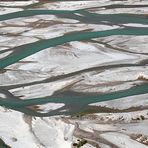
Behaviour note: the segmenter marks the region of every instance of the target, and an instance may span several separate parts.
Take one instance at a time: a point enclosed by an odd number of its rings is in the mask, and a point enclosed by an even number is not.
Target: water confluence
[[[98,102],[112,100],[130,96],[148,93],[148,84],[144,84],[122,91],[120,91],[107,94],[78,96],[62,95],[59,97],[52,96],[44,98],[39,98],[24,100],[13,100],[10,98],[0,100],[0,105],[34,116],[45,116],[65,114],[71,114],[82,111],[86,108],[89,104]],[[148,28],[140,27],[124,27],[126,28],[121,28],[102,31],[88,32],[83,32],[79,33],[79,32],[67,34],[54,38],[50,39],[42,40],[32,43],[25,45],[21,51],[20,47],[19,51],[15,51],[6,57],[0,60],[0,69],[3,69],[10,65],[15,63],[27,57],[47,48],[52,47],[73,41],[77,41],[88,40],[94,38],[105,37],[115,35],[136,35],[134,36],[143,35],[148,35]],[[122,14],[97,14],[88,12],[85,10],[68,11],[66,10],[26,10],[24,11],[18,12],[2,15],[0,17],[0,21],[3,21],[16,18],[33,16],[36,15],[56,15],[69,18],[70,17],[73,19],[77,19],[82,22],[91,23],[101,24],[105,21],[109,22],[113,24],[124,23],[131,23],[148,24],[148,18],[142,15]],[[27,107],[29,106],[49,103],[51,102],[58,103],[64,103],[66,106],[48,113],[39,113],[32,110]],[[77,16],[76,13],[79,13],[83,16]],[[61,111],[65,108],[65,112]],[[70,106],[77,106],[73,107]]]

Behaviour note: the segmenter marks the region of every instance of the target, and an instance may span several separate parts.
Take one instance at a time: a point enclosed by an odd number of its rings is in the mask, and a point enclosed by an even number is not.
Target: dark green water
[[[0,69],[2,69],[22,59],[38,52],[47,48],[52,47],[66,43],[71,41],[75,41],[88,40],[94,38],[111,36],[112,35],[148,35],[148,28],[142,28],[138,27],[140,28],[125,28],[108,30],[104,31],[88,32],[75,33],[69,34],[62,36],[46,40],[44,40],[33,43],[26,45],[20,52],[20,50],[11,54],[7,57],[3,59],[0,60]],[[0,17],[0,21],[8,20],[14,18],[25,17],[37,15],[52,15],[50,14],[57,15],[55,14],[62,15],[70,15],[72,18],[71,14],[75,15],[76,12],[81,14],[83,15],[82,19],[79,15],[81,21],[85,20],[89,21],[89,23],[93,22],[94,24],[94,20],[95,18],[95,22],[100,24],[103,21],[108,21],[111,23],[133,23],[148,24],[148,19],[142,15],[121,14],[100,14],[90,13],[86,11],[82,10],[71,11],[61,10],[27,10],[19,12],[18,12],[2,15]]]
[[[87,96],[82,94],[81,96],[77,95],[77,93],[72,95],[68,94],[62,94],[58,97],[53,95],[53,96],[43,98],[39,98],[26,100],[11,100],[11,98],[8,98],[4,100],[0,100],[0,105],[9,108],[20,111],[25,113],[26,111],[30,113],[31,115],[36,114],[35,116],[45,116],[51,114],[55,115],[62,114],[73,114],[77,112],[81,112],[85,110],[87,108],[88,104],[105,101],[117,99],[121,99],[121,98],[130,96],[144,94],[148,93],[148,84],[142,84],[144,85],[136,86],[135,87],[122,91],[120,91],[107,94],[97,95],[89,95]],[[63,107],[57,110],[57,112],[55,111],[51,112],[46,114],[36,113],[25,107],[29,106],[43,104],[50,103],[54,103],[64,103],[66,107],[67,106],[70,106],[70,108]],[[69,109],[65,112],[59,112],[64,109]],[[25,112],[24,110],[25,108]],[[73,107],[74,106],[76,107]]]
[[[75,95],[72,96],[63,94],[58,97],[54,96],[44,98],[40,98],[25,100],[12,100],[10,97],[4,100],[0,99],[0,105],[9,108],[26,113],[33,116],[46,116],[64,114],[71,114],[82,111],[89,106],[87,104],[98,102],[111,100],[118,99],[129,96],[143,94],[148,93],[148,84],[142,84],[144,85],[136,86],[127,90],[111,93],[109,94],[81,96]],[[10,65],[15,63],[29,56],[47,48],[52,47],[63,44],[68,42],[75,41],[89,40],[94,38],[105,37],[115,35],[133,35],[137,36],[142,35],[148,35],[148,28],[143,28],[139,27],[135,28],[129,27],[114,29],[110,30],[91,32],[86,32],[66,34],[62,36],[50,39],[44,40],[39,41],[22,46],[18,49],[13,51],[13,53],[4,58],[0,60],[0,69],[3,69]],[[25,17],[37,15],[56,15],[60,17],[76,19],[84,23],[101,24],[106,21],[112,24],[127,23],[131,23],[148,24],[148,18],[142,15],[117,14],[100,14],[90,13],[85,10],[70,11],[62,10],[64,11],[52,10],[24,10],[26,11],[17,12],[0,16],[0,21],[8,20],[14,18]],[[30,106],[49,103],[49,102],[60,103],[64,103],[65,106],[49,113],[41,114],[43,113],[38,113],[26,107]],[[79,13],[84,16],[78,16],[74,13]],[[69,109],[65,112],[60,112],[64,109]]]
[[[39,41],[35,43],[28,44],[22,51],[19,51],[19,53],[13,53],[9,55],[9,56],[5,58],[0,60],[0,69],[2,69],[12,64],[13,64],[18,61],[24,59],[24,58],[36,53],[47,48],[52,47],[66,43],[72,41],[77,41],[86,40],[99,37],[105,37],[113,35],[148,35],[148,29],[146,28],[139,28],[137,31],[137,28],[130,28],[132,29],[126,28],[128,29],[116,29],[104,31],[91,32],[77,33],[69,34],[59,37],[58,37],[51,39]]]

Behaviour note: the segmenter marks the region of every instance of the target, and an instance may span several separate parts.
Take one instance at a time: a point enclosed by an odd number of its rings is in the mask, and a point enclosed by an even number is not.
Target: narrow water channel
[[[100,38],[101,37],[118,36],[116,35],[129,36],[148,36],[148,27],[123,27],[122,24],[131,23],[146,25],[148,25],[148,17],[144,15],[134,14],[104,14],[92,13],[88,11],[90,9],[76,10],[72,11],[68,10],[26,10],[18,12],[11,13],[3,15],[0,15],[0,20],[1,22],[13,19],[31,17],[38,15],[46,15],[48,18],[48,15],[54,15],[59,18],[72,19],[79,21],[81,23],[90,24],[113,25],[118,25],[122,27],[118,27],[120,28],[101,31],[95,31],[77,32],[65,34],[54,38],[41,40],[31,43],[23,45],[10,49],[9,49],[12,53],[0,59],[0,67],[1,71],[7,69],[10,65],[14,64],[23,59],[51,47],[55,47],[67,43],[74,41],[83,41]],[[8,97],[5,99],[0,99],[0,105],[5,107],[19,111],[33,116],[47,116],[65,114],[73,114],[79,112],[83,112],[87,108],[89,104],[99,102],[117,99],[130,96],[148,93],[148,83],[140,83],[142,84],[120,91],[116,91],[112,93],[98,94],[92,93],[85,95],[82,92],[81,96],[76,93],[70,93],[66,94],[62,91],[60,95],[53,94],[52,96],[40,98],[32,98],[25,100],[17,99],[13,99]],[[59,103],[64,103],[65,106],[53,111],[46,113],[39,113],[35,111],[28,108],[29,106],[50,103],[50,102]],[[141,6],[134,5],[130,6],[113,5],[109,6],[105,6],[106,9],[117,8],[136,8]],[[18,87],[15,85],[9,86],[0,86],[0,90],[4,90],[8,91],[13,88]],[[143,66],[147,66],[147,62],[142,65]],[[138,63],[135,63],[135,66],[138,66]],[[107,69],[105,66],[101,69]],[[27,83],[21,85],[27,86]],[[146,5],[140,7],[148,7]],[[45,61],[48,59],[40,59]],[[120,64],[116,64],[116,66],[120,66]],[[124,66],[131,66],[128,64]],[[112,67],[109,65],[110,69]]]

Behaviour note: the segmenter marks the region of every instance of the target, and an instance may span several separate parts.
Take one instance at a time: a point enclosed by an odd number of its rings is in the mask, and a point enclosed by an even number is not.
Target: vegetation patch
[[[79,148],[81,147],[87,143],[87,140],[84,139],[80,140],[78,138],[77,143],[73,143],[73,145],[74,147]]]
[[[4,141],[1,139],[0,140],[0,148],[12,148],[10,146],[6,145]]]

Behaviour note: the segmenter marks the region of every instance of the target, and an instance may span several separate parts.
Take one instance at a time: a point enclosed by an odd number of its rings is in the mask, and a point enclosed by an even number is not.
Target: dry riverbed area
[[[39,0],[17,1],[6,1],[0,0],[0,148],[148,148],[148,0],[143,0],[67,0]]]

